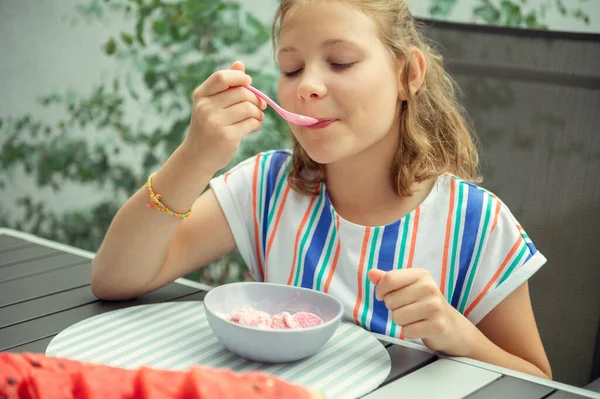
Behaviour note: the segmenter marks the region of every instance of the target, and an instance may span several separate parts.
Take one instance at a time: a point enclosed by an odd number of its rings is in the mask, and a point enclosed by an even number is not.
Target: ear
[[[424,82],[427,68],[425,57],[422,51],[416,48],[411,48],[411,65],[408,71],[408,79],[410,94],[411,97],[415,95],[421,88]],[[402,84],[403,76],[400,76],[399,83],[400,81],[399,93],[401,102],[407,100],[409,96],[406,95],[404,88]],[[400,68],[401,74],[405,68]]]

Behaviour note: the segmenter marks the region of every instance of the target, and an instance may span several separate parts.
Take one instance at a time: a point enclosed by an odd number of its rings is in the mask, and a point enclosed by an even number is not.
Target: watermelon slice
[[[186,376],[184,373],[164,370],[158,370],[146,367],[142,367],[139,371],[135,383],[135,394],[133,399],[171,399],[177,397]]]
[[[151,399],[235,399],[239,398],[252,399],[324,399],[324,395],[284,381],[260,372],[236,373],[230,370],[195,366],[187,371],[168,371],[143,367],[137,370],[131,370],[46,356],[42,354],[0,352],[0,399]]]
[[[31,371],[29,383],[22,385],[21,397],[29,399],[70,399],[73,397],[71,380],[69,375],[64,373],[58,373],[53,370],[43,369],[35,369]],[[27,387],[27,393],[25,393],[25,387]]]
[[[23,380],[20,374],[16,368],[14,368],[12,364],[0,361],[0,395],[4,396],[7,399],[18,399],[19,397],[18,392]]]
[[[78,375],[78,378],[73,378],[73,395],[75,398],[98,399],[111,399],[132,398],[134,391],[134,381],[136,377],[136,371],[96,365],[88,368],[82,368]]]

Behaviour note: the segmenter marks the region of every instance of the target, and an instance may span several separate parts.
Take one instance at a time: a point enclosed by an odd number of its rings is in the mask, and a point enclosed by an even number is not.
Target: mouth
[[[312,125],[308,126],[307,127],[311,129],[321,129],[329,126],[333,123],[336,122],[336,119],[325,119],[317,118],[318,120],[318,122]]]

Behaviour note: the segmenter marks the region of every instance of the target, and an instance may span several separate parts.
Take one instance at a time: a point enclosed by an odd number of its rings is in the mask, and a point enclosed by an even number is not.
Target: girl
[[[333,294],[345,303],[347,318],[372,331],[400,338],[417,340],[431,349],[450,355],[465,356],[550,379],[551,370],[538,333],[530,301],[526,280],[546,262],[504,204],[493,194],[473,184],[479,181],[476,149],[439,54],[428,45],[417,29],[404,0],[282,0],[275,17],[274,40],[280,69],[279,100],[285,109],[317,118],[319,123],[310,127],[290,126],[295,140],[293,151],[264,152],[236,166],[230,173],[211,179],[233,156],[243,137],[261,126],[266,104],[244,87],[252,83],[241,62],[212,75],[195,90],[190,128],[184,141],[154,176],[119,210],[92,264],[92,290],[97,297],[109,300],[126,299],[152,291],[238,248],[256,280],[308,287]]]

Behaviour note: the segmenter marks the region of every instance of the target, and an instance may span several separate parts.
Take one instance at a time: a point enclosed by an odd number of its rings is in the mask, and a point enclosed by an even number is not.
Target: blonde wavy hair
[[[411,196],[413,183],[418,183],[448,172],[473,183],[481,182],[477,149],[464,109],[457,100],[455,82],[444,69],[442,56],[421,34],[405,0],[318,0],[323,1],[342,1],[356,7],[374,20],[379,30],[381,41],[397,59],[404,62],[401,82],[408,97],[401,105],[399,142],[390,176],[397,193],[403,196]],[[294,137],[292,166],[287,180],[294,190],[309,195],[316,194],[325,175],[324,166],[312,160]],[[423,86],[412,96],[409,89],[409,73],[416,61],[412,52],[412,47],[421,50],[425,57],[427,68]],[[282,0],[276,12],[272,29],[273,48],[276,53],[278,32],[287,14],[293,6],[308,4],[314,0]]]

